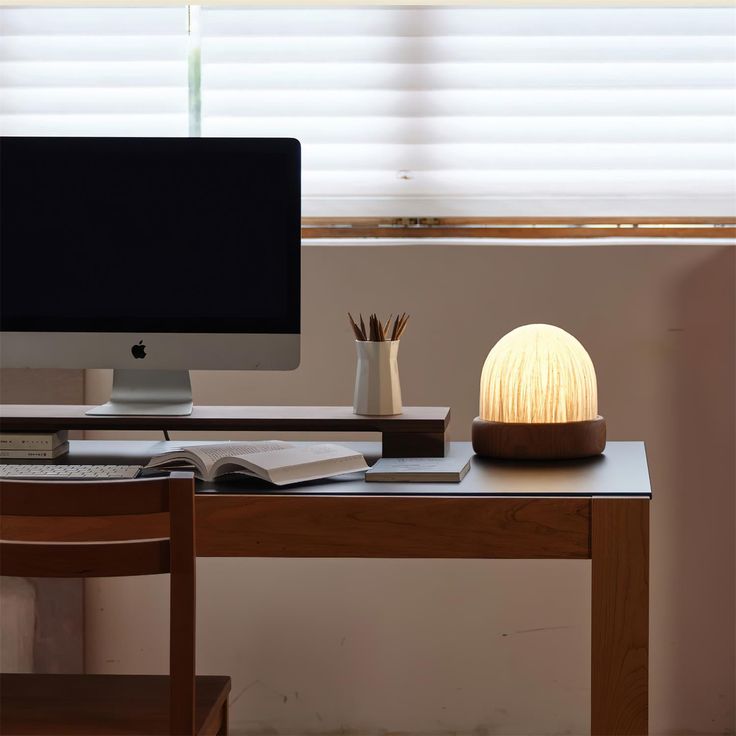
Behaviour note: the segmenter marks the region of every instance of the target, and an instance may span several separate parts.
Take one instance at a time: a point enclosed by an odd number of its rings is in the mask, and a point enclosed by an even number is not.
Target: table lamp
[[[477,455],[507,459],[542,460],[581,458],[600,454],[605,449],[606,437],[605,419],[597,414],[597,387],[594,367],[589,355],[577,339],[560,328],[545,324],[529,324],[514,329],[499,340],[488,354],[482,370],[480,385],[480,415],[473,421],[472,432],[473,448]]]

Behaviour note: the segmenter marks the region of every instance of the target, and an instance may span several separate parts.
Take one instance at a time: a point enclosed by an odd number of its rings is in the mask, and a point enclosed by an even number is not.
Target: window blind
[[[187,42],[187,8],[19,8],[0,8],[0,131],[6,135],[41,135],[180,136],[188,133]]]
[[[201,8],[201,114],[202,136],[294,136],[303,142],[303,211],[306,216],[648,216],[671,215],[720,216],[733,214],[736,197],[736,11],[732,8],[479,8],[447,7]]]

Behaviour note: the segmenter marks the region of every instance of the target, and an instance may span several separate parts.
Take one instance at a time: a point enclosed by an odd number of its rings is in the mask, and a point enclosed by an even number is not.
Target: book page
[[[279,452],[257,453],[247,458],[247,463],[263,477],[278,485],[309,480],[347,473],[366,470],[367,466],[362,455],[354,450],[333,444],[309,444],[301,446],[292,445]]]
[[[206,445],[196,445],[185,447],[158,455],[151,459],[146,467],[166,467],[170,469],[193,466],[198,477],[205,480],[213,480],[216,471],[212,471],[216,463],[227,458],[231,461],[238,458],[244,458],[254,454],[261,454],[291,448],[292,444],[274,440],[272,441],[233,442]]]
[[[250,455],[263,453],[267,453],[294,448],[295,446],[289,443],[275,440],[268,441],[234,442],[212,445],[191,446],[186,449],[202,459],[209,469],[219,460],[226,458],[246,458]]]

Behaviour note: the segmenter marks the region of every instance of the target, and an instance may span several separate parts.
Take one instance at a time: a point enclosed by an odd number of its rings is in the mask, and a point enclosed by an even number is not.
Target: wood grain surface
[[[450,418],[450,410],[446,407],[404,407],[402,414],[394,416],[367,416],[354,414],[352,407],[336,406],[321,407],[309,406],[195,406],[191,415],[179,417],[141,416],[90,416],[84,413],[92,406],[68,405],[1,405],[0,410],[0,429],[8,431],[104,430],[262,431],[267,432],[295,431],[306,432],[381,432],[383,442],[383,455],[387,457],[444,457],[446,445],[446,431]]]
[[[0,481],[0,504],[3,540],[0,544],[0,575],[51,577],[101,577],[171,573],[170,616],[170,676],[166,678],[101,676],[71,676],[19,675],[3,680],[0,701],[3,734],[40,734],[167,733],[179,736],[200,733],[223,734],[227,727],[227,695],[231,685],[228,677],[198,679],[203,692],[195,691],[195,615],[196,607],[195,568],[194,479],[192,473],[174,472],[166,478],[129,481],[85,482]],[[116,528],[121,519],[125,529]]]
[[[67,675],[1,674],[0,679],[4,707],[0,711],[0,734],[44,734],[48,736],[99,736],[103,734],[145,734],[149,736],[164,736],[172,733],[169,727],[169,677],[156,675]],[[227,698],[230,691],[230,677],[200,676],[196,678],[195,734],[225,734],[227,721]]]
[[[197,555],[202,556],[233,556],[473,558],[589,558],[590,499],[577,498],[523,499],[513,498],[381,497],[259,496],[196,495]],[[99,537],[124,539],[163,536],[168,532],[166,514],[135,517],[70,517],[56,520],[53,536],[55,541],[80,542]],[[48,525],[42,517],[3,518],[2,535],[3,539],[48,539]]]
[[[169,537],[169,515],[165,513],[155,514],[115,516],[79,516],[55,517],[52,526],[46,516],[8,516],[0,515],[0,539],[9,540],[34,542],[87,542],[103,539],[110,541],[125,541],[133,539],[147,539]]]
[[[57,577],[61,578],[80,577],[111,577],[162,574],[169,571],[169,540],[92,544],[94,543],[53,545],[49,544],[0,542],[0,574],[4,575],[28,577]]]
[[[259,496],[213,494],[196,496],[197,555],[205,557],[385,557],[514,558],[589,558],[590,499],[576,498],[547,499],[350,496]],[[169,518],[164,514],[140,516],[59,517],[54,520],[53,542],[85,542],[103,537],[110,540],[167,536]],[[2,539],[44,540],[50,537],[45,517],[6,517],[2,517]]]
[[[172,734],[195,734],[196,616],[196,560],[193,483],[191,478],[178,477],[183,474],[175,473],[170,480],[169,504],[170,508],[170,642],[169,653],[171,679],[170,720]]]
[[[642,736],[648,733],[648,616],[649,602],[648,579],[649,553],[649,501],[643,500],[593,499],[592,504],[592,693],[591,728],[593,736]]]
[[[574,498],[537,499],[496,498],[488,499],[428,497],[220,496],[199,495],[196,499],[197,517],[197,552],[199,556],[420,558],[586,558],[590,557],[589,536],[590,500]]]
[[[599,455],[604,451],[606,444],[606,421],[598,415],[597,419],[571,422],[547,423],[498,422],[486,420],[476,417],[472,424],[472,442],[474,451],[479,455],[493,458],[519,460],[557,460],[583,458]]]
[[[592,736],[643,736],[648,730],[648,618],[649,498],[523,497],[276,495],[203,493],[195,497],[197,556],[419,558],[576,559],[592,558]],[[54,519],[52,538],[57,541],[76,542],[92,539],[148,538],[165,535],[168,515],[160,512],[139,517],[81,516]],[[49,532],[49,517],[23,517],[3,516],[3,539],[43,539]],[[188,642],[192,631],[185,631]]]
[[[89,416],[84,413],[93,406],[77,405],[1,405],[0,410],[0,426],[3,431],[54,431],[60,429],[72,429],[101,430],[106,429],[127,430],[168,429],[172,430],[273,431],[421,432],[443,433],[449,424],[450,410],[446,407],[404,407],[403,414],[389,417],[354,415],[351,407],[343,406],[195,406],[191,415],[176,417],[148,416]]]
[[[169,507],[169,478],[151,478],[147,479],[104,481],[85,480],[79,481],[50,480],[37,483],[25,480],[0,480],[0,510],[3,516],[60,516],[141,515],[167,512]],[[53,532],[53,526],[47,525],[47,532]]]
[[[679,237],[709,238],[733,238],[736,234],[736,217],[613,217],[609,216],[583,217],[556,216],[540,217],[485,217],[458,216],[454,217],[302,217],[302,237],[307,239],[376,237],[381,238],[430,238],[449,237],[472,238],[531,238],[536,239],[622,237],[666,238]],[[712,227],[715,223],[722,227]]]

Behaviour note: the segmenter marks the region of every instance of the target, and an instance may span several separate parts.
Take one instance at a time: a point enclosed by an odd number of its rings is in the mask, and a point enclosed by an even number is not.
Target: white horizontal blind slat
[[[3,36],[33,36],[56,35],[60,36],[81,35],[95,36],[106,35],[132,35],[153,37],[179,35],[185,30],[186,11],[180,8],[153,8],[75,7],[64,8],[44,7],[22,7],[15,8],[5,7],[0,10],[0,27]]]
[[[606,116],[499,116],[495,117],[447,116],[440,115],[423,117],[371,116],[369,125],[364,118],[354,116],[286,115],[268,117],[264,116],[228,114],[229,108],[210,99],[209,129],[214,134],[224,136],[291,136],[297,128],[302,144],[374,144],[452,144],[457,142],[498,144],[509,143],[527,144],[548,143],[619,143],[623,144],[698,143],[733,143],[733,118],[726,115],[636,116],[632,115]]]
[[[736,10],[729,8],[258,8],[222,9],[207,7],[202,10],[202,129],[205,136],[294,136],[302,141],[305,215],[619,215],[720,215],[733,213],[736,196]]]
[[[206,35],[211,36],[246,35],[251,36],[342,36],[346,35],[423,37],[488,35],[561,36],[622,35],[626,36],[731,35],[733,31],[733,13],[731,8],[464,8],[337,7],[333,8],[257,8],[223,9],[207,6],[202,9],[206,15]]]
[[[5,135],[57,135],[176,136],[186,135],[188,128],[187,47],[186,8],[2,8],[0,12],[0,131]]]
[[[376,63],[278,63],[212,64],[208,70],[207,89],[278,89],[287,91],[293,89],[354,89],[429,90],[439,93],[444,90],[480,91],[501,89],[530,90],[558,88],[562,89],[677,88],[724,88],[734,82],[734,66],[729,62],[677,63],[630,62],[624,63],[496,63],[398,64]]]
[[[160,35],[153,38],[149,35],[98,35],[41,35],[25,36],[4,34],[0,48],[0,62],[105,62],[109,61],[122,62],[160,61],[179,62],[186,47],[186,39],[181,35]]]
[[[474,170],[478,171],[505,170],[573,170],[658,169],[670,170],[675,162],[678,169],[704,170],[709,169],[733,170],[736,166],[736,149],[730,144],[694,143],[656,144],[598,144],[512,144],[476,144],[453,143],[436,145],[396,144],[313,144],[306,147],[303,156],[304,169],[325,171],[396,170],[404,169],[413,172],[432,170]]]
[[[416,217],[436,217],[438,204],[446,215],[556,216],[561,215],[597,216],[638,216],[691,214],[693,207],[693,180],[709,191],[709,197],[699,202],[696,214],[703,217],[730,214],[733,200],[733,173],[728,171],[662,171],[655,174],[636,170],[613,172],[570,171],[566,172],[514,171],[475,172],[453,171],[415,172],[408,181],[395,176],[391,180],[381,172],[304,172],[303,187],[310,192],[303,214],[328,212],[332,216],[355,216],[357,211],[364,216],[403,216],[408,210]],[[438,188],[442,190],[441,200],[437,195]]]
[[[487,62],[679,62],[731,62],[734,56],[734,46],[732,37],[721,35],[686,36],[512,36],[489,35],[464,37],[461,45],[455,36],[438,36],[432,39],[431,58],[432,63]],[[266,63],[323,62],[420,63],[429,61],[426,41],[420,37],[350,35],[330,37],[328,44],[321,36],[232,36],[208,36],[206,43],[209,63]]]
[[[219,114],[234,117],[270,117],[276,115],[284,118],[328,115],[338,120],[347,116],[366,117],[365,125],[371,125],[375,116],[423,117],[430,116],[472,116],[482,121],[522,115],[533,119],[552,115],[560,117],[588,115],[611,116],[667,116],[716,115],[734,117],[734,95],[730,89],[614,90],[534,90],[533,94],[519,90],[496,90],[493,94],[470,95],[464,90],[444,90],[441,95],[425,92],[389,90],[288,90],[219,90],[206,87],[204,91],[206,108],[204,115]]]

